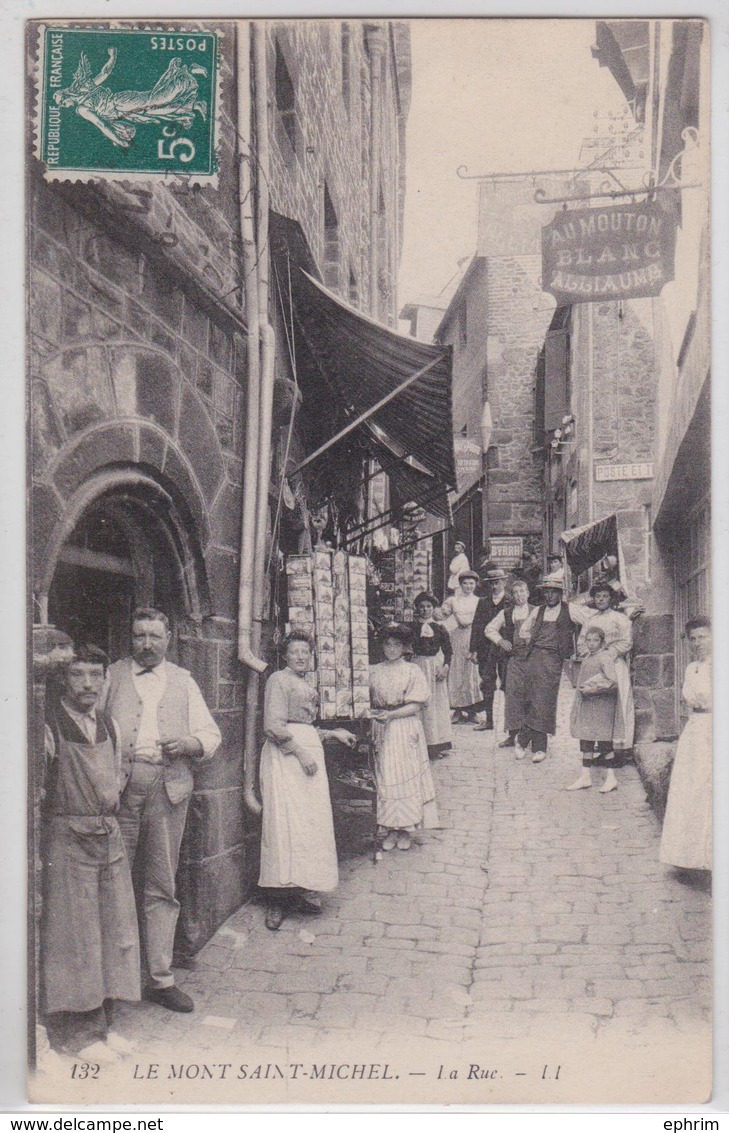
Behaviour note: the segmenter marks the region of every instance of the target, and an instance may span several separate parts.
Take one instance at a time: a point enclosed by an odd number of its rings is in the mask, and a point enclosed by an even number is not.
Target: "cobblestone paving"
[[[408,852],[392,851],[375,864],[362,851],[343,860],[339,890],[324,899],[325,915],[319,919],[288,918],[277,934],[265,930],[261,905],[250,904],[231,917],[199,955],[197,971],[179,973],[179,982],[197,1001],[194,1015],[172,1015],[146,1004],[125,1011],[119,1028],[147,1058],[168,1057],[177,1043],[208,1054],[254,1047],[260,1060],[280,1049],[318,1049],[331,1040],[374,1051],[385,1041],[420,1042],[442,1056],[471,1041],[548,1040],[591,1041],[601,1035],[621,1048],[689,1038],[705,1025],[710,1005],[710,897],[682,883],[658,860],[659,824],[647,804],[635,768],[620,769],[618,791],[602,796],[597,790],[563,791],[579,769],[579,753],[566,728],[572,689],[561,690],[559,731],[545,763],[517,762],[512,751],[495,747],[502,735],[456,727],[456,751],[434,766],[442,827]],[[363,820],[354,815],[345,826],[362,835]]]

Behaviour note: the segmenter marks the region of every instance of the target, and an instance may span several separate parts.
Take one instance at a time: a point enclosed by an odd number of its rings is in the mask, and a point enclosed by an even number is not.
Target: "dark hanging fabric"
[[[613,514],[595,522],[563,532],[561,536],[561,541],[565,547],[567,563],[572,574],[580,574],[596,564],[606,555],[613,555],[619,559],[617,516]]]

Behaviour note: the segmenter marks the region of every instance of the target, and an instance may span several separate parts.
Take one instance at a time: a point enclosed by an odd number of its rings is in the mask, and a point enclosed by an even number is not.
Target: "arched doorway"
[[[59,547],[47,599],[47,623],[67,632],[75,642],[87,641],[101,646],[113,660],[130,652],[130,615],[136,606],[153,605],[167,612],[173,633],[170,658],[176,660],[178,636],[189,632],[202,615],[199,582],[206,593],[201,556],[190,537],[190,521],[178,513],[169,494],[155,482],[139,475],[134,482],[109,484],[81,510]]]

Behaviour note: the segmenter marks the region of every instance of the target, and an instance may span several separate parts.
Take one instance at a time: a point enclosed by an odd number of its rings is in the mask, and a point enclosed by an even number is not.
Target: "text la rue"
[[[459,1080],[462,1076],[467,1080],[491,1081],[503,1077],[497,1069],[475,1064],[469,1064],[467,1071],[454,1068],[447,1069],[444,1064],[441,1064],[436,1075],[437,1079]],[[544,1064],[540,1076],[544,1080],[552,1078],[557,1081],[560,1077],[561,1065],[551,1066]]]

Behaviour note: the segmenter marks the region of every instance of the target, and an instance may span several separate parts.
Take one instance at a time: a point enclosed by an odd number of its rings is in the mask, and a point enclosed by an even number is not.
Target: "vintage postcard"
[[[696,18],[468,19],[104,19],[26,21],[29,493],[29,1100],[45,1104],[699,1104],[712,1098],[712,770],[710,264],[710,22]]]

